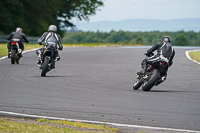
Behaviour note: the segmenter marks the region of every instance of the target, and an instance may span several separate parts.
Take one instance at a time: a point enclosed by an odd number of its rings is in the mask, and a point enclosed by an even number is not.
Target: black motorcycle
[[[169,66],[165,58],[164,57],[162,58],[161,56],[160,60],[158,60],[154,62],[152,62],[151,66],[149,63],[148,65],[146,73],[143,75],[137,75],[136,83],[133,85],[133,89],[136,90],[138,90],[142,84],[142,90],[145,91],[150,91],[154,85],[158,85],[164,81],[165,81],[166,77],[164,75],[167,70],[168,70],[168,66]]]
[[[19,61],[21,57],[22,51],[19,46],[18,40],[19,41],[21,40],[19,39],[14,39],[16,38],[12,39],[11,48],[11,53],[10,51],[9,56],[11,59],[11,64],[15,64],[15,63],[19,64]]]
[[[54,59],[55,61],[55,56],[54,51],[53,44],[49,43],[47,48],[47,44],[46,46],[45,44],[44,51],[43,53],[40,53],[41,58],[41,62],[40,69],[42,70],[41,75],[42,77],[46,76],[46,73],[55,68],[55,63]]]

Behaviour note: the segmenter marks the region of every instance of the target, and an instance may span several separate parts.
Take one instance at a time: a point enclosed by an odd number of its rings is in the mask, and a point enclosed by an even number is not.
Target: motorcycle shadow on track
[[[54,77],[52,78],[59,77],[67,77],[65,78],[70,77],[68,78],[74,77],[78,77],[76,76],[66,76],[62,75],[62,76],[57,75],[53,76],[55,75],[49,75],[51,76],[46,76],[47,79],[49,77],[50,78]],[[31,76],[34,77],[42,77],[37,75],[35,76]]]
[[[163,93],[177,93],[190,92],[188,91],[184,91],[170,90],[153,90],[149,91],[137,90],[138,91],[134,91],[135,94],[135,92],[140,92],[145,93],[143,92],[148,93],[160,93],[158,92]],[[133,92],[132,90],[129,91],[132,91]]]

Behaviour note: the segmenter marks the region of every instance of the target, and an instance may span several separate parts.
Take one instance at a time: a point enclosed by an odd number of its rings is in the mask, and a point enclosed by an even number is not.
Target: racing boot
[[[60,60],[60,55],[59,57],[58,51],[54,51],[55,55],[55,59],[54,60],[55,62]]]
[[[37,62],[38,65],[40,65],[42,60],[40,57]]]
[[[146,68],[142,69],[141,71],[137,72],[137,75],[145,75],[146,71]]]
[[[137,75],[145,75],[145,74],[147,70],[147,64],[145,60],[143,60],[141,64],[142,66],[142,70],[138,72],[137,71]]]
[[[8,58],[11,58],[11,51],[12,50],[8,49]]]
[[[44,50],[42,48],[37,50],[35,51],[37,52],[35,52],[39,59],[38,59],[37,63],[39,66],[42,62],[42,54],[43,54],[41,50]]]

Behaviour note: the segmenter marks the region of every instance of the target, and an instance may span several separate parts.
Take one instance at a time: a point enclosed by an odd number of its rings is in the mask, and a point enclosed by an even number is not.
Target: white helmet
[[[17,27],[15,32],[21,33],[22,32],[22,28],[18,27]]]
[[[57,27],[54,25],[50,25],[48,29],[49,32],[57,32]]]

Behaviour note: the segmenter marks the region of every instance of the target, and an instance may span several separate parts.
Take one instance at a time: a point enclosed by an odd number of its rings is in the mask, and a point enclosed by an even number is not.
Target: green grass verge
[[[200,51],[191,51],[193,52],[189,52],[189,56],[194,60],[198,62],[200,62]]]
[[[8,55],[7,44],[0,44],[0,57],[7,56]],[[36,44],[24,44],[25,50],[28,50],[38,48],[40,48],[43,47]]]
[[[87,124],[88,123],[76,122],[54,120],[40,119],[32,123],[24,122],[17,122],[10,120],[0,119],[0,132],[7,133],[14,132],[19,133],[23,132],[32,133],[38,132],[41,133],[49,133],[47,132],[54,133],[66,132],[69,133],[88,133],[104,132],[108,132],[112,133],[117,131],[119,130],[115,128],[111,128],[105,125]],[[58,125],[54,125],[52,124],[66,125],[72,127],[76,127],[84,129],[85,130],[78,129],[74,129],[66,127],[59,127]],[[89,129],[91,130],[86,130]],[[95,131],[92,131],[93,130]]]
[[[50,120],[42,118],[43,119],[39,119],[38,122],[51,123],[64,125],[76,127],[80,128],[93,129],[101,130],[106,131],[113,131],[111,132],[115,131],[118,131],[118,129],[114,128],[110,128],[110,127],[106,125],[106,122],[104,125],[92,124],[80,122],[73,122],[66,120]]]
[[[109,47],[114,46],[140,46],[140,44],[133,44],[135,45],[131,44],[118,44],[114,43],[116,44],[112,43],[64,43],[63,46],[66,47],[94,47],[107,46],[107,47],[111,46]],[[7,44],[0,44],[0,57],[7,56],[8,52],[7,48]],[[42,46],[35,44],[24,44],[25,50],[24,48],[25,52],[27,50],[38,48],[41,48]]]

